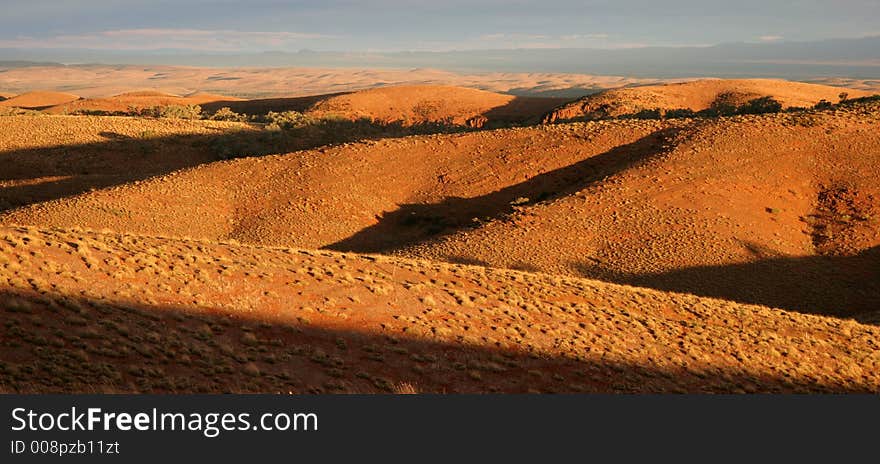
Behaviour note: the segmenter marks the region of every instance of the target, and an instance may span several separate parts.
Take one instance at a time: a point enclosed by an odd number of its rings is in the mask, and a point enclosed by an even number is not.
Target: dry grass
[[[297,393],[527,392],[604,391],[635,392],[877,391],[880,384],[875,328],[861,324],[715,300],[622,287],[586,280],[474,267],[344,254],[88,232],[6,227],[0,231],[0,246],[7,261],[0,269],[4,311],[0,384],[11,391],[262,392]],[[121,279],[110,277],[121,266],[111,258],[123,257],[131,276]],[[419,303],[421,297],[431,294],[437,301],[430,308]],[[377,283],[389,289],[379,295],[368,288]],[[82,261],[83,249],[95,260],[91,266]],[[457,298],[439,290],[455,287]],[[481,302],[464,306],[459,300]]]
[[[279,135],[287,148],[319,141],[311,126],[272,130],[237,123],[106,117],[8,116],[0,139],[5,175],[0,181],[0,208],[19,207],[0,215],[0,385],[2,392],[263,392],[288,393],[629,392],[879,392],[880,388],[877,305],[880,301],[879,172],[878,104],[866,102],[821,111],[712,119],[621,120],[360,141],[290,153],[217,162],[216,144],[240,139],[260,145],[257,155],[269,154],[264,135]],[[410,108],[425,117],[449,116],[447,109],[417,95]],[[666,292],[579,279],[579,275],[654,287]],[[125,98],[166,98],[149,92]],[[840,318],[803,314],[832,312]],[[726,298],[704,298],[671,290]]]

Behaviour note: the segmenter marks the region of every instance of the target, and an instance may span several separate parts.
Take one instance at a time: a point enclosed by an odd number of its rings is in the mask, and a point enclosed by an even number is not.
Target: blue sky
[[[170,48],[209,51],[323,50],[356,51],[443,50],[579,47],[620,48],[659,45],[707,45],[730,42],[802,41],[880,35],[880,0],[740,0],[736,1],[694,0],[647,1],[643,0],[527,1],[505,0],[364,1],[190,0],[0,0],[0,48],[72,48],[118,50],[144,50]]]

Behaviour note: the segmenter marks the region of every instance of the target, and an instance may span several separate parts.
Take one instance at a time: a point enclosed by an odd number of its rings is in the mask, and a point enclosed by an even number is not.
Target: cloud
[[[207,51],[232,51],[274,49],[294,47],[318,41],[338,38],[330,35],[289,32],[257,32],[225,30],[179,29],[124,29],[72,35],[60,35],[49,37],[29,37],[21,36],[14,39],[0,40],[0,48],[44,48],[126,50],[185,49]]]
[[[479,40],[491,41],[506,40],[542,40],[551,39],[551,36],[542,34],[530,34],[508,33],[494,33],[490,34],[485,34],[478,37]]]
[[[561,40],[566,41],[589,40],[601,39],[605,39],[609,38],[609,34],[601,33],[594,34],[574,34],[564,35],[560,37]]]
[[[458,42],[451,48],[458,48],[479,49],[488,47],[499,48],[558,48],[582,46],[595,46],[597,41],[606,41],[611,35],[602,33],[556,35],[513,33],[491,33],[478,36],[475,40]],[[607,46],[617,47],[619,45],[603,43]],[[626,47],[630,44],[621,44]]]
[[[770,42],[782,40],[784,37],[780,35],[765,35],[758,37],[759,40],[765,42]]]

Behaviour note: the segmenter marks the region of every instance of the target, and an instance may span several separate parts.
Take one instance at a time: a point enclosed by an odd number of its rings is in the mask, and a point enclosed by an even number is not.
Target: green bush
[[[246,122],[248,121],[248,116],[244,114],[237,113],[233,111],[228,107],[222,107],[216,111],[209,118],[210,120],[221,121]]]
[[[200,106],[196,105],[169,105],[167,106],[162,106],[158,107],[158,117],[174,119],[185,119],[189,120],[196,119],[200,119],[202,115],[202,110]]]
[[[133,116],[177,119],[185,119],[189,120],[196,119],[201,119],[202,115],[202,110],[200,106],[196,105],[170,105],[166,106],[156,106],[143,108],[139,107],[129,106],[127,114]]]
[[[756,114],[777,113],[782,111],[783,106],[781,102],[770,96],[763,96],[765,97],[756,98],[751,100],[745,104],[738,107],[736,112],[739,114]]]
[[[266,128],[270,130],[284,130],[297,129],[312,125],[318,122],[317,118],[295,111],[277,112],[271,111],[265,115]]]

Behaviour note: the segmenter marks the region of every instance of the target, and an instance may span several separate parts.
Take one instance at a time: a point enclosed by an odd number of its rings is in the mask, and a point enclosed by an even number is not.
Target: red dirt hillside
[[[361,142],[283,155],[218,162],[143,181],[24,207],[0,215],[1,222],[51,227],[86,227],[155,235],[237,240],[252,243],[365,252],[395,252],[414,257],[577,275],[806,311],[854,315],[876,310],[880,301],[880,279],[865,278],[878,272],[876,248],[880,243],[878,197],[880,139],[876,106],[829,111],[711,119],[619,120]]]
[[[230,133],[250,133],[255,130],[246,124],[217,121],[182,120],[162,118],[139,118],[92,116],[23,115],[2,117],[0,135],[0,162],[4,166],[0,174],[0,210],[71,195],[101,187],[139,180],[192,166],[215,161],[217,157],[212,148],[215,139]]]
[[[54,227],[86,227],[148,234],[236,240],[243,242],[315,248],[328,246],[377,251],[428,238],[439,230],[473,224],[473,219],[509,209],[509,203],[519,197],[531,195],[534,187],[551,193],[560,187],[555,179],[542,186],[521,188],[516,186],[539,174],[561,168],[645,137],[658,129],[659,121],[616,121],[597,124],[586,131],[581,127],[546,126],[446,135],[420,136],[355,143],[283,155],[247,158],[209,164],[141,182],[31,206],[0,215],[0,221]],[[463,200],[434,214],[433,205],[455,197]],[[402,205],[414,205],[411,212]]]
[[[48,108],[46,112],[54,114],[65,114],[80,111],[113,113],[118,112],[125,112],[132,108],[147,108],[159,106],[170,106],[201,105],[212,102],[223,101],[236,101],[240,99],[210,94],[196,94],[184,97],[153,91],[129,92],[106,98],[83,99],[58,105]]]
[[[440,123],[481,127],[488,121],[509,122],[522,122],[535,119],[566,100],[557,98],[519,97],[463,87],[428,85],[407,85],[377,88],[334,96],[316,103],[307,111],[317,115],[336,115],[352,119],[365,118],[381,122],[402,122],[407,125],[425,123]]]
[[[632,114],[645,110],[659,109],[663,110],[680,109],[688,109],[698,111],[722,104],[738,106],[758,97],[770,96],[782,103],[784,108],[791,107],[811,107],[823,99],[830,102],[838,102],[840,93],[845,92],[852,98],[871,95],[867,91],[822,85],[769,79],[724,80],[718,79],[707,79],[674,84],[654,85],[614,89],[588,96],[555,109],[544,116],[543,121],[549,123],[576,120],[588,120]]]
[[[229,107],[233,112],[252,115],[263,115],[269,112],[281,112],[290,111],[305,112],[314,105],[331,97],[342,95],[342,93],[335,93],[331,94],[298,97],[269,98],[246,100],[219,100],[201,104],[204,110],[213,112],[223,107]]]
[[[818,312],[849,314],[880,309],[880,126],[880,107],[867,110],[751,116],[692,121],[683,126],[659,131],[637,143],[595,157],[617,165],[613,172],[591,172],[589,159],[582,162],[584,177],[555,192],[555,198],[542,202],[524,200],[516,213],[401,251],[406,256],[473,263],[587,277]]]
[[[0,303],[5,319],[0,328],[0,392],[187,392],[337,393],[412,392],[454,393],[461,392],[856,392],[880,392],[880,329],[869,325],[685,295],[630,288],[581,279],[383,257],[85,232],[2,227],[0,231]]]
[[[13,107],[25,109],[42,109],[78,100],[80,97],[76,95],[66,93],[50,91],[32,91],[0,101],[0,107]]]

